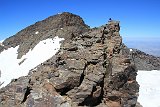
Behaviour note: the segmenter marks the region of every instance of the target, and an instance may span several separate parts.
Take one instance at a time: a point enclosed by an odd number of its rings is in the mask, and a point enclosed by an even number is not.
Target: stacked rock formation
[[[106,64],[107,66],[107,70],[105,70],[109,73],[108,77],[105,78],[104,86],[104,98],[107,105],[113,107],[111,106],[124,107],[135,106],[136,100],[137,99],[136,95],[138,91],[138,86],[136,81],[136,71],[135,66],[130,53],[129,55],[129,50],[123,46],[122,41],[122,39],[119,34],[119,30],[120,30],[119,26],[119,22],[112,21],[108,23],[107,27],[109,30],[103,34],[107,37],[103,36],[108,39],[106,39],[107,48],[105,53],[107,53],[107,57],[108,63]],[[128,54],[125,53],[127,53],[128,51]]]
[[[89,27],[82,22],[79,17],[69,13],[64,13],[55,17],[60,17],[55,20],[55,18],[50,18],[40,22],[44,26],[46,26],[44,22],[48,22],[48,20],[53,20],[50,22],[55,22],[55,28],[51,28],[49,29],[48,34],[57,35],[66,39],[63,42],[61,48],[58,53],[51,58],[29,71],[29,73],[27,76],[12,80],[10,84],[5,87],[0,89],[0,106],[5,107],[70,107],[87,106],[94,107],[92,106],[103,107],[135,107],[137,102],[139,86],[136,80],[137,70],[131,54],[130,53],[128,48],[122,43],[122,39],[119,33],[120,27],[119,22],[115,21],[110,21],[105,25],[98,28],[89,29]],[[15,40],[11,37],[2,44],[12,44],[7,47],[15,46],[18,44],[23,44],[22,47],[26,42],[22,40],[17,43],[12,43]],[[63,26],[64,23],[59,24],[56,20],[62,21],[62,20],[73,17],[78,20],[76,25],[71,24],[72,20],[66,20],[68,24],[64,24],[67,26]],[[46,36],[45,32],[41,33],[45,36],[38,36],[38,41],[42,40],[49,37],[51,38],[55,36]],[[27,45],[28,48],[24,51],[22,53],[19,57],[21,57],[33,45]],[[54,29],[58,30],[58,28],[63,28],[64,31],[52,32]],[[19,32],[16,36],[22,37],[23,32]],[[29,27],[23,30],[29,32],[30,27]],[[32,42],[34,37],[30,36]],[[24,48],[19,51],[20,52],[26,48]],[[75,29],[70,29],[70,27],[73,28]],[[31,28],[35,26],[34,24]]]

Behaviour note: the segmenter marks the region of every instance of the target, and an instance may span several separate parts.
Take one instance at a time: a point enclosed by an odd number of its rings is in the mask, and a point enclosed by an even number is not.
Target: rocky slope
[[[135,49],[134,48],[133,55],[135,63],[135,64],[138,70],[145,70],[149,71],[154,70],[160,70],[160,57],[156,57],[152,55],[147,54],[139,50]]]
[[[148,63],[143,63],[146,61],[141,55],[147,56],[138,51],[134,51],[132,54],[129,49],[122,43],[122,38],[119,33],[120,29],[119,22],[115,21],[109,21],[108,24],[104,25],[100,27],[91,29],[84,22],[79,16],[69,13],[65,12],[48,18],[42,21],[36,23],[26,28],[19,32],[15,35],[5,40],[0,47],[1,52],[2,51],[11,47],[15,47],[19,44],[18,54],[17,58],[20,58],[24,55],[31,49],[35,47],[39,42],[48,38],[53,38],[57,36],[65,38],[58,53],[51,58],[29,71],[29,75],[12,80],[10,84],[5,87],[0,89],[0,106],[5,107],[71,107],[84,106],[111,107],[135,107],[137,102],[139,86],[136,80],[137,70],[136,66],[143,69],[145,68]],[[151,63],[154,67],[159,66],[153,63],[155,60],[150,59]],[[147,64],[142,68],[141,66],[137,66],[139,64]]]
[[[90,28],[84,22],[81,17],[78,16],[70,13],[65,12],[62,14],[58,14],[50,17],[42,21],[36,23],[22,30],[15,35],[12,36],[8,38],[4,41],[3,40],[3,44],[5,48],[6,49],[12,47],[17,47],[15,46],[20,45],[18,51],[18,58],[20,58],[28,52],[30,48],[31,49],[34,48],[36,44],[40,43],[39,42],[48,38],[52,38],[56,36],[62,37],[68,40],[71,38],[73,32],[74,35],[78,35],[83,32],[88,30]],[[1,51],[4,48],[0,48]]]

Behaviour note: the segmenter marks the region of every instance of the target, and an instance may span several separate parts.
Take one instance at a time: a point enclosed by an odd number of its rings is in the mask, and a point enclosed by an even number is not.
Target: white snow
[[[14,48],[10,48],[7,50],[3,51],[0,55],[0,70],[1,74],[0,81],[2,85],[1,84],[0,88],[5,86],[10,83],[11,79],[13,79],[17,78],[21,76],[26,76],[28,74],[29,70],[33,69],[33,68],[50,58],[57,53],[60,48],[60,41],[65,40],[62,38],[56,37],[53,39],[47,39],[40,42],[31,50],[25,55],[20,59],[17,59],[17,50],[19,46],[18,46]],[[22,63],[19,66],[19,64],[21,61]]]
[[[38,34],[40,32],[36,31],[35,34]]]
[[[0,45],[3,46],[5,46],[1,43],[5,40],[0,40]]]
[[[130,49],[130,52],[134,51],[132,50],[134,49]]]
[[[0,41],[0,45],[3,46],[3,45]]]
[[[58,13],[59,15],[63,13]]]
[[[138,71],[137,80],[140,85],[139,94],[138,100],[143,107],[160,107],[160,71],[155,70],[151,71],[139,71],[141,70]]]

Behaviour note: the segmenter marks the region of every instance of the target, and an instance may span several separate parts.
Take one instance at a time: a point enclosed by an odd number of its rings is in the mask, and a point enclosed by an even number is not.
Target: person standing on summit
[[[109,17],[109,21],[112,21],[111,17],[110,19]]]

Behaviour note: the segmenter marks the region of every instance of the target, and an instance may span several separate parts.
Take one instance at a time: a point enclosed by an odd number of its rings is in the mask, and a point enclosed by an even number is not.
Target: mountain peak
[[[135,107],[138,96],[139,86],[136,80],[137,70],[135,62],[140,66],[145,65],[144,68],[147,64],[158,66],[157,61],[152,56],[144,57],[147,55],[128,48],[123,43],[119,32],[120,30],[120,26],[118,21],[111,20],[103,26],[91,29],[86,25],[81,17],[67,12],[55,15],[38,22],[22,30],[15,35],[7,39],[3,43],[4,47],[0,45],[0,61],[5,61],[0,64],[1,73],[0,86],[6,85],[0,89],[0,106],[9,107],[7,106],[18,107],[20,106],[25,107],[35,106],[36,107],[68,107],[89,106],[106,107],[104,106],[113,107]],[[17,79],[9,78],[11,77],[15,77]],[[148,58],[153,59],[155,60],[148,60]],[[144,63],[147,58],[148,62]],[[8,83],[4,84],[5,80]]]
[[[42,21],[47,21],[48,20],[52,25],[53,23],[55,27],[58,28],[62,28],[68,26],[78,26],[76,25],[81,26],[87,26],[84,22],[82,18],[79,16],[68,12],[65,12],[61,13],[56,14],[58,15],[51,16],[48,18]]]
[[[51,16],[41,21],[34,23],[36,24],[31,25],[17,33],[17,34],[10,37],[6,39],[3,43],[4,46],[8,48],[13,47],[19,46],[18,53],[18,58],[20,58],[28,52],[29,50],[34,48],[39,42],[48,38],[53,38],[56,36],[58,36],[65,39],[66,40],[70,39],[72,34],[77,35],[78,35],[89,30],[89,26],[85,24],[83,20],[80,16],[67,12],[63,12],[63,13]]]
[[[3,44],[8,46],[9,47],[14,47],[20,44],[24,41],[31,37],[31,36],[35,36],[35,34],[39,33],[39,35],[41,35],[45,34],[50,31],[53,30],[57,29],[61,29],[65,27],[81,27],[82,31],[81,32],[83,32],[83,30],[88,29],[89,27],[89,26],[85,24],[83,20],[80,16],[67,12],[63,12],[63,13],[51,16],[41,21],[36,22],[36,23],[27,27],[16,34],[6,39],[3,43]],[[73,32],[74,33],[75,33],[74,29]],[[78,30],[77,32],[79,32]],[[37,34],[36,36],[38,36]]]
[[[137,82],[131,82],[135,80],[137,71],[134,65],[132,58],[129,53],[129,49],[125,49],[122,43],[122,38],[119,33],[120,27],[119,22],[112,20],[107,24],[102,27],[95,28],[91,29],[85,24],[81,17],[67,12],[63,12],[65,13],[55,15],[28,27],[18,33],[13,37],[9,38],[18,46],[18,60],[20,59],[19,65],[15,66],[22,67],[26,64],[36,61],[32,57],[36,56],[39,58],[37,60],[42,58],[40,54],[45,52],[41,51],[35,55],[31,55],[31,58],[23,56],[29,56],[33,50],[42,50],[46,49],[49,43],[43,40],[50,38],[49,40],[52,44],[52,40],[55,36],[65,39],[61,44],[60,49],[56,51],[58,53],[54,54],[52,50],[45,53],[49,53],[53,56],[29,71],[29,74],[23,78],[23,77],[11,82],[12,83],[1,89],[9,90],[13,87],[17,87],[17,89],[26,90],[21,92],[13,91],[14,95],[20,94],[20,97],[16,97],[15,102],[20,102],[15,105],[15,107],[19,105],[24,106],[46,106],[63,107],[64,105],[68,105],[68,107],[87,106],[100,106],[98,105],[113,107],[115,103],[117,107],[128,106],[134,106],[137,100],[138,85]],[[4,98],[3,103],[5,105],[10,104],[10,100]],[[3,95],[8,99],[8,90]],[[2,43],[11,43],[8,39]],[[47,97],[47,106],[44,102]],[[21,70],[26,74],[25,70]],[[45,95],[43,96],[37,96],[35,95]],[[42,43],[42,45],[36,45]],[[51,47],[50,50],[55,47]],[[13,52],[16,52],[15,48]],[[15,58],[17,54],[14,54]],[[20,40],[20,42],[15,40]],[[32,50],[31,52],[28,50]],[[122,95],[126,95],[125,97]],[[49,99],[53,99],[52,101]],[[9,58],[10,59],[14,57]],[[1,99],[1,93],[0,96]]]

